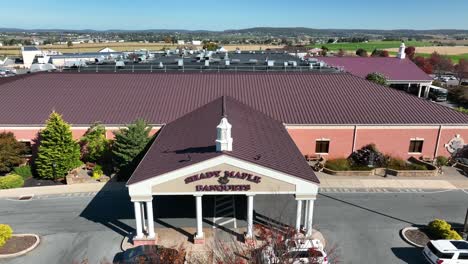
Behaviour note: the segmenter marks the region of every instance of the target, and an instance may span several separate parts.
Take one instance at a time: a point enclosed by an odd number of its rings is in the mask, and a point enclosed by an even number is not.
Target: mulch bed
[[[36,237],[32,236],[26,236],[22,237],[12,236],[6,243],[3,247],[0,247],[0,255],[3,254],[10,254],[17,253],[26,249],[27,249],[36,243]]]
[[[52,180],[45,180],[37,179],[32,177],[27,179],[26,179],[24,183],[24,187],[28,187],[45,186],[61,185],[65,184],[65,183],[58,181],[57,182]]]
[[[428,231],[428,229],[417,229],[415,230],[407,230],[405,233],[405,235],[410,241],[419,245],[426,245],[429,241],[435,239],[433,238],[432,238]]]

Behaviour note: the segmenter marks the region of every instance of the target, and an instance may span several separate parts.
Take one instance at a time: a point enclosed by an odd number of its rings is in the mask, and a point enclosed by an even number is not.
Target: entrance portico
[[[273,194],[278,195],[294,195],[297,201],[296,230],[301,231],[302,208],[304,203],[306,215],[302,224],[307,235],[312,235],[313,211],[314,203],[318,190],[318,180],[281,123],[270,118],[231,98],[222,97],[165,126],[159,134],[127,184],[130,196],[135,208],[136,232],[134,239],[135,244],[157,243],[157,235],[154,228],[153,204],[157,207],[158,203],[153,203],[153,196],[185,195],[194,197],[194,206],[196,210],[196,232],[194,236],[194,243],[203,243],[205,238],[203,230],[203,202],[205,197],[212,195],[246,195],[246,213],[247,227],[245,235],[246,241],[254,239],[254,221],[255,197],[259,195]],[[194,120],[202,123],[194,124]]]

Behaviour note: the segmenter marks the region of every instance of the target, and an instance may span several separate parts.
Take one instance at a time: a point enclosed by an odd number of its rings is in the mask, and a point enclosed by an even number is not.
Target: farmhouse
[[[433,158],[440,155],[449,156],[453,150],[445,146],[454,138],[468,139],[468,116],[451,109],[391,88],[380,86],[348,73],[293,73],[240,72],[236,73],[176,73],[130,74],[117,73],[45,73],[7,78],[0,83],[0,130],[13,131],[19,140],[32,141],[43,126],[51,111],[58,111],[71,126],[75,138],[82,136],[90,125],[99,121],[107,127],[107,137],[113,137],[112,131],[142,117],[152,125],[154,132],[187,113],[222,96],[229,96],[281,122],[303,155],[319,155],[331,158],[346,157],[355,150],[369,143],[375,143],[381,152],[405,159],[412,156]]]

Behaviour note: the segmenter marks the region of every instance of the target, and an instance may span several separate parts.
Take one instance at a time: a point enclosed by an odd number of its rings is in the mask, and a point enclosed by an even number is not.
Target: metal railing
[[[179,72],[338,72],[338,70],[331,68],[303,66],[278,66],[256,65],[251,65],[247,66],[243,65],[232,65],[228,66],[220,65],[212,65],[208,66],[200,65],[186,65],[182,66],[174,65],[165,65],[161,68],[159,64],[131,64],[124,67],[120,67],[113,65],[91,65],[67,68],[58,68],[58,71],[67,72],[111,72],[118,73],[116,72],[135,73],[135,72],[142,73]]]

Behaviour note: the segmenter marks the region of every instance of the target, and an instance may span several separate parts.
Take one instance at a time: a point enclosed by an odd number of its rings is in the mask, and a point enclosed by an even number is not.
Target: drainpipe
[[[355,151],[356,138],[357,134],[357,125],[355,125],[354,128],[353,137],[352,150],[351,154],[352,153]]]
[[[438,151],[440,140],[442,128],[442,125],[439,126],[439,127],[437,139],[436,144],[434,155],[433,159],[434,158],[435,159],[437,157]]]

